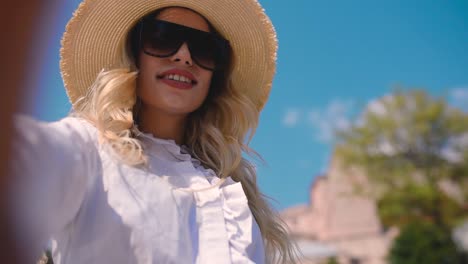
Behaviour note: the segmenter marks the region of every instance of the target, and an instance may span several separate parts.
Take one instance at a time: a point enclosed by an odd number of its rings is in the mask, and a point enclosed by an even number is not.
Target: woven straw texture
[[[240,90],[253,100],[259,110],[263,108],[271,88],[276,65],[277,40],[275,31],[269,19],[260,5],[256,0],[84,0],[75,12],[68,24],[62,40],[61,59],[60,66],[66,90],[72,104],[87,92],[101,70],[119,66],[121,62],[121,55],[126,43],[127,34],[140,18],[153,11],[164,7],[177,6],[189,8],[203,15],[216,28],[219,33],[229,40],[233,49],[233,71],[231,77],[234,88]]]

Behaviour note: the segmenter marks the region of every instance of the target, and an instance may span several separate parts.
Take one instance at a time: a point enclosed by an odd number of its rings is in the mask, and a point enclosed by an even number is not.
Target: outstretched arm
[[[12,148],[11,171],[11,195],[12,214],[16,227],[15,232],[20,241],[20,245],[33,253],[29,258],[37,258],[46,245],[47,240],[55,233],[66,227],[76,216],[92,180],[100,172],[100,160],[97,148],[96,129],[86,121],[77,118],[69,117],[54,123],[44,123],[25,116],[19,116],[15,118],[14,127],[15,136]]]

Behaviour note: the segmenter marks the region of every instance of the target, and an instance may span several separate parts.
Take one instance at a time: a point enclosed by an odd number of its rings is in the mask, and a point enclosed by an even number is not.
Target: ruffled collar
[[[191,149],[185,145],[179,145],[172,139],[162,139],[154,136],[153,134],[140,131],[135,125],[132,131],[137,138],[143,143],[143,147],[146,155],[151,156],[158,158],[176,162],[190,162],[195,169],[199,171],[208,178],[210,182],[215,178],[217,178],[216,173],[212,169],[208,169],[204,167],[202,163],[197,159],[193,157]]]
[[[164,139],[156,137],[153,134],[140,131],[136,125],[132,130],[133,134],[137,138],[143,143],[142,146],[146,154],[152,156],[157,155],[155,156],[166,158],[174,157],[177,160],[182,161],[186,161],[191,160],[191,156],[188,148],[184,145],[179,145],[172,139]]]

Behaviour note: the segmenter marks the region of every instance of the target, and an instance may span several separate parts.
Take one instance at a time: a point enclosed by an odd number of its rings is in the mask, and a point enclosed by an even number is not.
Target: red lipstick
[[[172,87],[182,89],[189,89],[193,88],[193,86],[197,84],[197,81],[194,75],[188,71],[179,69],[171,69],[160,74],[156,77],[159,79],[163,82]]]

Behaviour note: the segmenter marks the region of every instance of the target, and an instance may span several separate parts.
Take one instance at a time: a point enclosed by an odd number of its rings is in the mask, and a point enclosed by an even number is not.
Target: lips
[[[157,78],[168,85],[175,88],[184,89],[189,89],[193,88],[193,86],[197,84],[197,80],[193,74],[187,71],[178,69],[172,69],[167,71],[166,71],[158,75]]]

